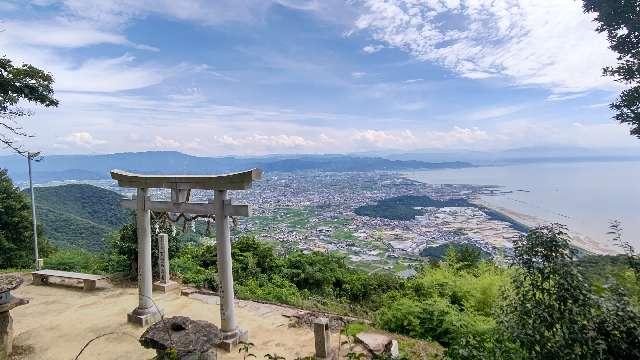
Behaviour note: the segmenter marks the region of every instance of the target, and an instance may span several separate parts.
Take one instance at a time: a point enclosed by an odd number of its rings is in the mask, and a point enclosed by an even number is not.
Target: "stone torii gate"
[[[135,199],[124,199],[121,206],[136,209],[138,248],[138,274],[139,304],[128,316],[128,321],[144,327],[160,319],[160,314],[152,302],[152,273],[150,211],[181,213],[197,215],[215,215],[217,250],[217,260],[220,291],[220,305],[221,329],[223,340],[222,346],[228,350],[240,341],[246,341],[247,332],[238,328],[235,317],[229,218],[233,216],[249,216],[249,205],[233,205],[228,197],[228,190],[245,190],[251,187],[253,181],[261,178],[262,172],[259,168],[242,172],[222,175],[149,175],[135,174],[120,170],[111,170],[111,177],[118,182],[119,187],[137,188],[137,195]],[[191,189],[214,190],[214,199],[206,203],[193,203],[187,201],[187,192]],[[148,190],[152,188],[163,188],[171,190],[171,201],[151,201]]]

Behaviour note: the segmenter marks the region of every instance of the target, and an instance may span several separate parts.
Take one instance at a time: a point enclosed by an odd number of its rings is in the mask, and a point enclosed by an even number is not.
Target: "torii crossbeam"
[[[138,256],[138,274],[139,304],[128,316],[128,321],[143,326],[148,325],[158,320],[160,316],[152,301],[152,275],[150,211],[185,213],[197,215],[215,215],[218,271],[220,290],[220,300],[221,330],[223,338],[223,346],[228,350],[240,341],[246,341],[247,333],[238,327],[235,316],[230,234],[229,229],[229,216],[249,216],[249,209],[247,205],[233,205],[228,198],[228,190],[245,190],[251,187],[253,181],[261,178],[262,172],[259,168],[243,172],[220,175],[151,175],[135,174],[120,170],[111,170],[111,177],[122,187],[137,188],[137,195],[135,199],[124,199],[121,203],[122,207],[135,209],[137,218]],[[187,192],[191,189],[214,190],[214,200],[206,203],[192,203],[187,201]],[[171,201],[152,201],[147,193],[149,188],[165,188],[171,190]]]

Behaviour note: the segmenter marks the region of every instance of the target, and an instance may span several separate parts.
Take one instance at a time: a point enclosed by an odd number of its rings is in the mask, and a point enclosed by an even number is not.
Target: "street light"
[[[32,178],[32,168],[31,161],[41,154],[38,152],[32,153],[27,151],[28,166],[29,174],[29,183],[31,199],[32,214],[33,230],[33,243],[34,251],[35,265],[36,271],[41,270],[42,264],[42,259],[39,258],[38,249],[37,227],[36,212],[35,197]]]

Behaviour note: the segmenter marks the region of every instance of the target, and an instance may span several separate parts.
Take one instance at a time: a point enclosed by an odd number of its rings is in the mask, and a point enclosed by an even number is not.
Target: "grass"
[[[365,331],[369,329],[369,325],[366,324],[361,322],[353,322],[355,323],[350,323],[345,326],[344,330],[344,334],[348,336],[352,336],[352,337],[361,332]]]
[[[409,338],[404,336],[396,335],[398,339],[400,353],[410,359],[421,359],[428,360],[443,359],[444,349],[441,345],[434,341],[428,341]]]

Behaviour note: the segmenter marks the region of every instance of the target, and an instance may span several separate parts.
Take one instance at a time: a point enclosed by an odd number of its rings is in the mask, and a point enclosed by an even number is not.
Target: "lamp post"
[[[37,152],[35,153],[27,152],[28,165],[29,175],[29,183],[31,199],[32,214],[33,230],[33,242],[35,262],[35,266],[36,270],[41,270],[41,261],[39,257],[38,250],[37,227],[35,197],[32,178],[32,167],[31,163],[33,158],[37,157],[41,153]]]

